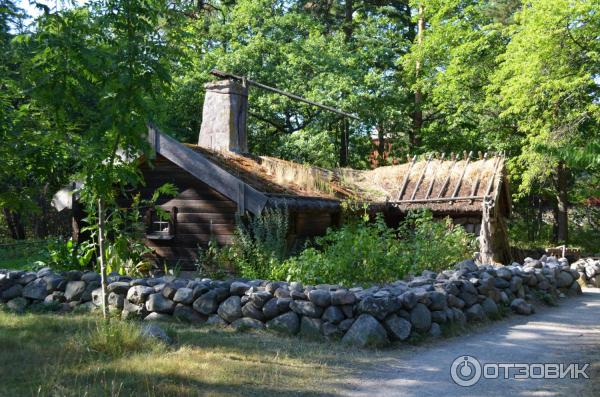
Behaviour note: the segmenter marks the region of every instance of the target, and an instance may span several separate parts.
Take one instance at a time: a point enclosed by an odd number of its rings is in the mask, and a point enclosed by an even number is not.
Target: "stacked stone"
[[[346,288],[336,285],[305,286],[297,282],[279,282],[243,279],[224,281],[205,279],[186,280],[169,276],[139,279],[112,274],[108,278],[107,297],[110,310],[128,319],[163,321],[177,320],[194,324],[211,324],[243,329],[269,329],[280,333],[311,338],[340,339],[345,343],[361,346],[383,346],[393,341],[402,341],[416,335],[439,337],[444,326],[455,324],[461,327],[468,323],[497,317],[504,306],[519,314],[527,315],[533,313],[534,307],[526,301],[536,298],[555,300],[562,295],[575,295],[581,293],[579,272],[570,268],[566,260],[544,257],[539,260],[527,258],[523,265],[497,266],[478,266],[472,261],[463,261],[453,269],[438,273],[427,271],[411,280],[366,288]],[[68,312],[75,308],[91,309],[101,305],[100,277],[97,273],[72,271],[58,274],[49,269],[43,269],[36,273],[0,270],[0,298],[11,310],[22,311],[29,305],[41,305]]]
[[[600,288],[600,258],[586,258],[580,259],[571,265],[571,269],[576,271],[579,273],[580,277],[579,281],[582,286],[586,286],[587,285],[593,287]]]

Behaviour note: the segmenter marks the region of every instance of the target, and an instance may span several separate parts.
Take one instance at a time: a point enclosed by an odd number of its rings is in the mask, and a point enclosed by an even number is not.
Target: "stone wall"
[[[457,325],[497,318],[505,308],[522,315],[534,313],[534,306],[527,302],[537,298],[549,302],[562,297],[580,294],[579,271],[571,268],[565,259],[543,257],[539,260],[527,258],[523,265],[499,266],[478,266],[472,261],[460,262],[454,269],[436,273],[427,271],[411,280],[367,288],[356,287],[348,289],[333,285],[306,286],[296,282],[274,282],[258,280],[241,280],[219,281],[208,279],[181,279],[169,276],[155,278],[135,279],[114,274],[108,277],[108,299],[110,310],[119,314],[125,319],[141,319],[149,321],[172,321],[229,326],[237,329],[264,328],[286,334],[298,334],[310,338],[340,339],[345,343],[361,346],[384,346],[394,340],[404,340],[415,335],[439,337],[444,326]],[[62,312],[74,310],[96,310],[101,303],[100,278],[97,273],[74,271],[56,273],[48,268],[35,272],[0,270],[0,299],[10,310],[23,311],[29,306],[41,307]]]
[[[600,258],[584,258],[578,260],[571,265],[571,269],[577,271],[581,277],[578,280],[581,285],[584,286],[588,285],[593,287],[600,288]]]

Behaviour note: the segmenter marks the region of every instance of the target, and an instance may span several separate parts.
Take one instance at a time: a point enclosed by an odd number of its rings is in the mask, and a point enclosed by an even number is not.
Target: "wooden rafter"
[[[483,156],[483,163],[478,174],[475,182],[473,185],[470,196],[474,196],[478,188],[485,165],[487,161],[488,153],[486,152]],[[473,202],[471,199],[471,203]]]
[[[412,192],[411,200],[414,200],[417,193],[419,187],[426,173],[432,158],[432,155],[430,154],[427,159],[426,163],[420,176],[415,186],[413,193]]]
[[[470,162],[471,158],[473,152],[471,150],[468,155],[463,170],[455,188],[452,194],[451,198],[454,198],[458,192],[461,186],[462,182],[463,179]]]
[[[451,156],[453,157],[453,161],[448,171],[448,174],[442,186],[438,195],[438,198],[441,198],[443,194],[444,194],[451,177],[452,170],[453,170],[457,162],[457,158],[452,155]]]
[[[404,178],[403,183],[397,197],[397,201],[399,201],[402,197],[409,181],[411,172],[413,167],[416,162],[417,157],[418,156],[414,155],[411,163]]]
[[[433,175],[426,194],[425,199],[429,199],[431,193],[437,176],[437,173],[441,167],[441,165],[443,162],[445,157],[445,153],[444,152],[441,156],[440,161],[440,166],[436,168]]]

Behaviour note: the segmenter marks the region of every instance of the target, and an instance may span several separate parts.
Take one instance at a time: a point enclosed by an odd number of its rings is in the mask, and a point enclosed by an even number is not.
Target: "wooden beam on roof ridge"
[[[466,159],[465,165],[455,188],[451,197],[452,198],[456,197],[456,195],[458,192],[461,186],[462,182],[463,179],[470,162],[473,151],[470,151]]]
[[[268,200],[267,196],[241,180],[211,161],[202,154],[188,147],[171,137],[162,133],[158,128],[151,123],[148,123],[148,139],[155,152],[163,156],[209,186],[227,197],[234,202],[241,208],[246,209],[255,214],[260,214],[264,208]]]

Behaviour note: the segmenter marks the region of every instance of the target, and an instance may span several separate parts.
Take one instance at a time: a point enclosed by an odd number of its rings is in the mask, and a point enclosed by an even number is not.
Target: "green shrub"
[[[403,278],[409,274],[415,274],[427,269],[438,271],[447,268],[454,263],[468,257],[472,252],[473,238],[462,227],[453,225],[450,220],[436,221],[430,212],[411,213],[398,229],[387,227],[381,215],[377,216],[374,222],[356,220],[346,224],[337,230],[329,229],[325,236],[315,240],[319,248],[311,247],[304,250],[301,254],[286,261],[272,269],[270,278],[292,280],[315,284],[320,283],[330,283],[348,285],[388,282]]]
[[[199,266],[206,271],[215,273],[217,269],[225,270],[233,269],[242,276],[250,278],[268,278],[271,274],[272,270],[288,256],[287,241],[287,235],[289,220],[287,209],[267,209],[259,216],[251,217],[244,220],[238,219],[233,241],[230,246],[217,247],[215,242],[209,243],[207,250],[201,250],[199,254]]]

